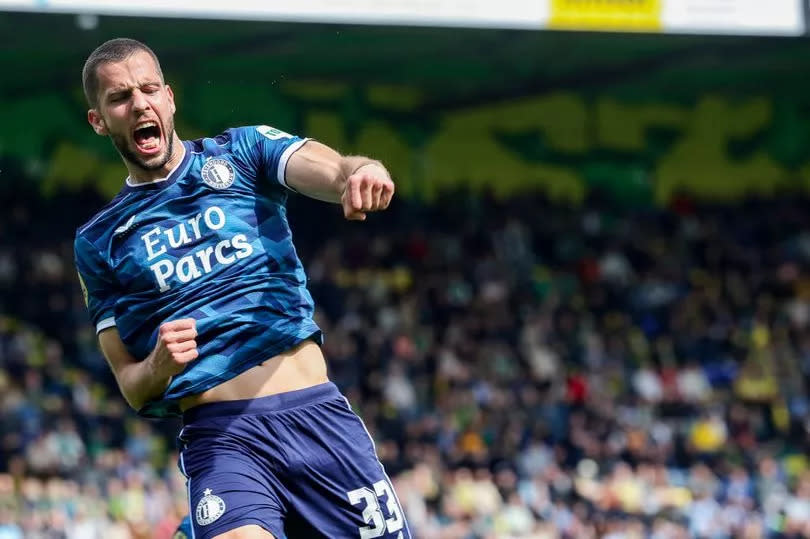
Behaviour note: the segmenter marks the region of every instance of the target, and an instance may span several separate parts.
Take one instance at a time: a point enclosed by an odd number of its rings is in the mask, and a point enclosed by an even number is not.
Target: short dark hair
[[[101,64],[121,62],[137,52],[142,51],[146,52],[154,59],[159,75],[163,81],[163,76],[159,61],[153,50],[143,43],[133,39],[125,38],[116,38],[107,41],[95,49],[86,60],[82,72],[83,88],[88,104],[94,109],[98,104],[98,80],[97,69]]]

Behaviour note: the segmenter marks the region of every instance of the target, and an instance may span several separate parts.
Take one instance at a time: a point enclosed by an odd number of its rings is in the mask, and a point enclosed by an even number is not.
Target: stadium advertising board
[[[799,35],[805,31],[805,25],[802,0],[671,0],[662,2],[662,26],[667,31],[693,33],[715,33],[769,35]]]
[[[805,28],[801,0],[770,0],[766,2],[755,0],[551,0],[549,24],[550,28],[583,30],[660,31],[678,33],[694,33],[798,35],[803,33]]]
[[[294,3],[260,2],[253,0],[230,0],[227,5],[218,0],[143,0],[135,4],[129,0],[0,0],[0,10],[151,16],[373,24],[510,28],[621,31],[659,31],[681,33],[701,33],[783,35],[799,35],[805,32],[804,9],[801,0],[541,0],[530,2],[523,0],[456,0],[300,0]]]
[[[538,0],[532,3],[521,0],[501,0],[497,2],[482,0],[303,0],[293,3],[264,3],[251,0],[232,0],[225,5],[218,0],[143,0],[135,4],[128,0],[0,0],[0,10],[176,17],[376,24],[507,28],[625,31],[662,31],[666,32],[793,35],[804,34],[805,26],[802,0],[626,0]]]
[[[551,4],[549,24],[550,28],[567,29],[622,30],[654,31],[661,28],[661,0],[551,0]]]
[[[157,16],[195,18],[214,18],[244,20],[264,20],[343,23],[510,28],[543,28],[548,15],[547,1],[501,0],[494,2],[483,0],[299,0],[295,2],[258,2],[254,0],[230,0],[224,3],[219,0],[144,0],[134,3],[130,0],[0,0],[0,9],[71,13],[86,13],[113,15]]]

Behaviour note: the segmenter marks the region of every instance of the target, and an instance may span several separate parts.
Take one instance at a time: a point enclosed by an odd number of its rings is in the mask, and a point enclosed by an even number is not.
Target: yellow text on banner
[[[661,29],[661,0],[551,0],[551,14],[549,24],[550,28],[569,29],[652,31]]]

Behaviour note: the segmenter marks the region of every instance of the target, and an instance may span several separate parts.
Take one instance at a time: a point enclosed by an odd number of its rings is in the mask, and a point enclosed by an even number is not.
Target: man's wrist
[[[155,383],[172,377],[160,371],[157,364],[156,355],[154,349],[144,361],[144,365],[148,379],[154,383]]]
[[[341,177],[337,178],[335,185],[338,196],[341,200],[345,195],[348,183],[348,178],[356,174],[361,173],[368,174],[377,178],[391,181],[390,175],[384,165],[379,161],[363,156],[346,156],[342,158],[340,167],[342,171]]]
[[[373,165],[377,165],[383,172],[385,169],[379,161],[363,156],[344,156],[341,161],[341,165],[340,166],[344,180],[359,172],[364,168]]]
[[[382,164],[381,162],[373,160],[367,162],[360,165],[356,168],[352,174],[356,174],[366,168],[369,168],[379,173],[379,176],[384,179],[390,179],[390,176],[386,168]]]

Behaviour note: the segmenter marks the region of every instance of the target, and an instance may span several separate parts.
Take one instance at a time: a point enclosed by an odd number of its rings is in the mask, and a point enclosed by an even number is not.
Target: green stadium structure
[[[0,159],[32,172],[44,193],[93,187],[108,195],[119,189],[123,170],[107,141],[92,134],[80,112],[85,108],[79,82],[79,69],[86,53],[105,38],[127,34],[148,41],[164,58],[166,74],[185,106],[178,113],[178,130],[185,139],[239,124],[259,121],[319,138],[348,153],[360,149],[383,157],[396,175],[401,193],[428,199],[445,190],[487,188],[502,196],[522,190],[541,190],[553,199],[577,203],[595,186],[630,204],[666,203],[680,192],[718,201],[809,188],[810,174],[810,126],[800,118],[810,110],[810,82],[797,75],[810,68],[805,39],[646,35],[413,28],[103,17],[94,30],[80,30],[72,16],[13,13],[0,18],[0,30],[7,44],[0,56],[0,68],[7,76],[0,88],[3,110]],[[61,37],[58,46],[51,45],[57,31]]]

